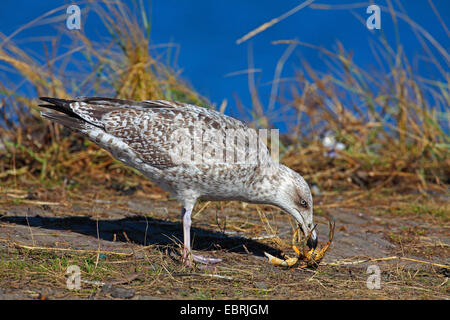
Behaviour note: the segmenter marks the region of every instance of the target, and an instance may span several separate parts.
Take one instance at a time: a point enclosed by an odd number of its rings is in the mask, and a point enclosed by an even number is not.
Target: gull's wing
[[[233,132],[239,137],[252,132],[243,122],[210,109],[182,103],[160,100],[142,101],[138,102],[134,101],[97,97],[91,98],[81,98],[68,100],[44,97],[40,99],[49,103],[41,106],[64,113],[64,116],[53,112],[43,114],[43,116],[84,134],[90,139],[120,158],[120,153],[110,148],[126,147],[137,157],[146,164],[159,168],[173,167],[182,163],[188,158],[180,158],[180,147],[188,151],[186,135],[191,135],[193,146],[198,141],[202,141],[201,150],[220,150],[225,160],[226,152],[223,147],[227,145],[226,136]],[[258,146],[252,143],[244,142],[246,148],[240,156],[247,160],[257,155]],[[204,155],[200,160],[206,162],[219,160]],[[268,151],[264,144],[263,157],[267,162]],[[256,138],[259,144],[261,139]],[[209,131],[209,135],[204,134]]]

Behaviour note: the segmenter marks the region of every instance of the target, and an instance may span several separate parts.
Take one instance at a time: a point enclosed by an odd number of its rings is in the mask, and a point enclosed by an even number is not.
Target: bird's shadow
[[[112,241],[131,242],[140,245],[147,245],[176,246],[176,242],[182,243],[183,239],[182,226],[181,222],[172,222],[154,218],[133,217],[111,220],[96,220],[89,217],[82,216],[66,217],[47,217],[35,216],[31,217],[21,216],[3,216],[0,220],[15,224],[52,230],[69,231],[108,241]],[[191,237],[193,240],[193,249],[202,251],[219,250],[224,250],[228,252],[243,253],[250,253],[256,256],[264,256],[264,252],[268,252],[274,255],[280,255],[281,251],[257,241],[241,236],[232,236],[219,232],[196,227],[191,227]]]

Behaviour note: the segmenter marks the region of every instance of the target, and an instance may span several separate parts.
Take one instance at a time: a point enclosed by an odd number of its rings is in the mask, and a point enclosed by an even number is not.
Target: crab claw
[[[299,264],[298,268],[302,269],[308,267],[317,268],[319,264],[328,250],[333,239],[335,227],[335,222],[330,219],[329,222],[329,240],[321,249],[312,248],[308,245],[308,241],[312,235],[312,230],[306,239],[302,241],[304,246],[301,251],[294,243],[300,240],[300,231],[298,227],[294,232],[292,242],[292,247],[298,257],[292,258],[288,258],[284,260],[273,256],[265,252],[266,257],[268,257],[270,264],[278,266],[289,267]],[[316,227],[314,225],[313,231]]]
[[[291,267],[295,265],[298,262],[298,258],[289,258],[285,260],[275,257],[266,252],[264,252],[264,253],[269,260],[269,263],[273,265],[287,267]]]
[[[301,252],[296,245],[293,245],[292,247],[294,251],[295,251],[298,256],[301,256]]]
[[[318,263],[323,258],[325,254],[328,250],[331,243],[333,239],[335,227],[335,222],[329,221],[329,230],[330,228],[329,235],[329,240],[322,249],[318,251],[313,259]]]
[[[318,265],[323,258],[325,254],[328,250],[331,243],[333,239],[335,226],[335,222],[330,220],[329,221],[329,241],[320,249],[316,250],[312,249],[308,252],[305,248],[303,255],[301,256],[304,257],[306,261],[309,266],[318,266]]]

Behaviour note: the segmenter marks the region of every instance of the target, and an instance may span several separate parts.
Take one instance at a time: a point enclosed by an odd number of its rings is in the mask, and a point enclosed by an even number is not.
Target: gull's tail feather
[[[74,117],[64,114],[60,114],[52,112],[47,112],[41,111],[41,116],[52,121],[60,124],[68,128],[79,132],[85,129],[86,129],[86,123],[82,120],[79,118]]]
[[[57,111],[59,112],[49,112],[41,111],[41,116],[52,121],[60,124],[70,129],[78,132],[84,134],[86,133],[86,130],[93,129],[93,126],[80,116],[74,112],[70,106],[71,103],[76,102],[75,100],[69,100],[56,98],[46,97],[40,97],[40,101],[41,100],[46,102],[50,104],[41,104],[38,106],[45,108]]]
[[[70,103],[76,102],[74,100],[70,100],[54,98],[46,97],[40,97],[39,99],[43,101],[50,103],[48,104],[41,104],[38,106],[61,112],[71,117],[80,119],[81,121],[81,117],[74,112],[73,111],[70,107]]]

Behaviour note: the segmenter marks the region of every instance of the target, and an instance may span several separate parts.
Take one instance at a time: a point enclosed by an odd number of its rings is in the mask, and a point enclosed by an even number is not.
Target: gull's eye
[[[307,202],[303,199],[301,199],[300,203],[302,207],[307,208]]]

